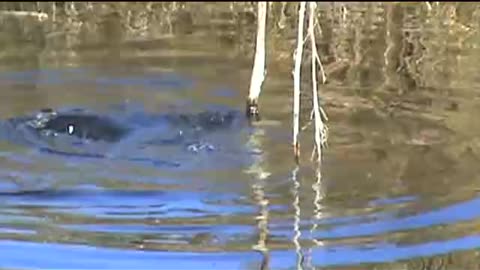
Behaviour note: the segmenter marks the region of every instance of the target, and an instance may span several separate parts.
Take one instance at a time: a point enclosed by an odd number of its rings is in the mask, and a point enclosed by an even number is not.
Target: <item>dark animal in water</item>
[[[8,120],[21,124],[25,124],[39,134],[50,135],[67,135],[74,136],[81,139],[85,139],[97,141],[116,142],[120,140],[131,133],[134,129],[132,123],[122,123],[110,117],[89,112],[80,111],[58,112],[52,109],[43,109],[33,117],[15,118]],[[219,128],[224,128],[229,126],[233,123],[236,113],[232,111],[224,113],[207,111],[195,114],[168,114],[156,119],[160,122],[162,120],[166,121],[171,124],[178,127],[198,131],[212,131]]]
[[[173,147],[180,147],[189,151],[197,152],[203,149],[210,151],[215,149],[208,139],[210,134],[223,130],[227,130],[242,123],[243,115],[237,111],[233,110],[226,111],[222,110],[207,111],[196,113],[180,113],[150,114],[143,112],[138,112],[114,115],[115,114],[102,114],[83,109],[73,110],[61,110],[45,109],[36,113],[23,116],[14,117],[0,122],[0,140],[7,140],[17,144],[35,148],[41,152],[61,156],[101,159],[106,158],[124,158],[129,161],[154,164],[156,166],[178,167],[182,164],[171,157]],[[166,147],[167,159],[160,157],[156,154],[163,155],[162,147]],[[233,135],[227,132],[227,136]]]
[[[101,140],[109,142],[114,142],[119,140],[130,132],[130,128],[119,123],[108,117],[94,114],[93,113],[77,112],[78,111],[60,113],[50,109],[43,109],[33,117],[27,118],[16,118],[8,120],[22,124],[22,120],[18,119],[23,119],[25,125],[40,133],[50,135],[56,135],[61,134],[74,136],[82,139],[97,140]]]
[[[119,124],[109,118],[95,115],[67,114],[61,114],[47,121],[44,126],[37,129],[41,130],[52,131],[58,134],[58,133],[71,135],[82,139],[99,140],[110,142],[115,142],[119,140],[129,133],[130,129]]]

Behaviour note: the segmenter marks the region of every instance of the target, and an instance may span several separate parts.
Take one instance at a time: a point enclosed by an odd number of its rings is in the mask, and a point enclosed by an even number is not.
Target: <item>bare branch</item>
[[[298,24],[297,45],[294,57],[295,61],[293,76],[294,78],[294,89],[293,124],[293,140],[294,154],[296,159],[298,160],[300,153],[298,138],[299,130],[299,123],[300,101],[300,81],[301,63],[303,52],[303,45],[304,41],[303,38],[304,24],[305,10],[306,2],[300,2],[299,17]]]
[[[321,161],[322,153],[322,149],[326,141],[327,134],[327,130],[324,124],[320,115],[321,111],[318,100],[317,77],[317,72],[316,65],[318,60],[320,66],[322,70],[322,75],[324,79],[325,77],[321,63],[318,54],[316,45],[315,34],[315,16],[316,2],[309,2],[309,25],[308,29],[311,42],[312,55],[311,59],[312,71],[311,69],[312,80],[313,108],[314,112],[315,134],[315,147],[317,154],[317,161]]]
[[[247,103],[247,113],[246,111],[248,117],[254,117],[258,119],[258,98],[260,94],[263,82],[266,74],[265,59],[265,38],[266,26],[267,6],[267,2],[258,2],[258,21],[257,30],[256,45],[254,63],[251,79],[248,98]]]

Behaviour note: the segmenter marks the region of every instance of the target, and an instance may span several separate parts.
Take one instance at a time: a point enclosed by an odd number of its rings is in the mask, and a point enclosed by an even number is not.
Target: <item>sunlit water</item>
[[[64,152],[40,151],[39,143],[25,144],[19,134],[9,137],[5,128],[1,129],[0,158],[0,267],[11,269],[306,269],[329,267],[404,269],[436,269],[432,265],[449,264],[466,270],[480,244],[480,199],[478,195],[478,126],[471,116],[477,114],[475,79],[465,59],[463,78],[451,76],[451,85],[432,90],[435,95],[419,91],[396,96],[403,106],[389,110],[366,98],[362,91],[378,87],[376,79],[379,66],[368,71],[354,70],[354,74],[364,72],[361,86],[348,79],[322,87],[330,119],[330,141],[321,172],[309,161],[312,133],[308,128],[302,136],[302,158],[300,166],[295,165],[291,153],[291,79],[288,72],[271,70],[262,95],[262,121],[250,127],[243,118],[244,101],[250,76],[251,60],[230,54],[229,49],[211,39],[209,45],[198,46],[209,40],[201,33],[162,40],[131,41],[122,48],[100,45],[75,49],[47,50],[25,59],[2,64],[0,75],[0,111],[3,119],[23,116],[47,107],[59,109],[84,108],[114,117],[129,124],[147,121],[154,127],[112,144],[94,142],[74,147],[65,142],[59,146]],[[203,134],[194,142],[140,147],[141,140],[173,135],[178,131],[151,116],[181,112],[198,113],[205,110],[231,110],[239,112],[238,120],[230,127]],[[381,98],[390,90],[385,86],[374,93]],[[427,106],[419,101],[412,107],[404,107],[421,99],[429,99]],[[182,44],[183,54],[178,52],[173,44]],[[464,53],[473,58],[477,52],[469,50]],[[460,108],[449,110],[452,101]],[[408,80],[402,77],[398,85]]]

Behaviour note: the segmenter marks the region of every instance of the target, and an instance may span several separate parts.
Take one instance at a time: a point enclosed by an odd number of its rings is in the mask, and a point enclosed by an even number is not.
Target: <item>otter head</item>
[[[73,112],[67,113],[59,113],[49,109],[43,109],[32,119],[27,124],[36,130],[46,135],[59,135],[59,134],[77,137],[81,139],[100,140],[109,142],[113,142],[117,141],[127,134],[129,130],[128,128],[121,125],[112,119],[92,114],[78,113]]]

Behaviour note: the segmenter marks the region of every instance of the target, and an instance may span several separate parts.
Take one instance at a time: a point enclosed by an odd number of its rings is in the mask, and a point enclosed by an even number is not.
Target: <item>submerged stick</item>
[[[300,2],[299,17],[298,21],[297,46],[294,55],[295,62],[293,74],[294,80],[294,93],[293,116],[293,139],[294,155],[297,161],[298,161],[300,154],[300,150],[298,138],[299,130],[300,96],[300,81],[301,63],[303,52],[303,38],[304,22],[305,10],[306,2]]]
[[[309,23],[308,30],[311,43],[312,56],[311,59],[312,85],[313,107],[314,120],[315,126],[315,147],[317,154],[317,161],[321,161],[322,153],[322,149],[326,141],[327,131],[326,127],[322,120],[320,113],[321,110],[319,105],[318,98],[317,75],[317,69],[316,65],[318,61],[321,68],[322,76],[322,82],[325,82],[325,75],[321,66],[320,58],[319,58],[316,45],[314,26],[315,26],[315,16],[316,2],[309,2]]]
[[[47,19],[48,19],[48,14],[43,12],[39,12],[21,11],[0,11],[0,16],[10,16],[29,17],[36,17],[39,21],[43,21]]]
[[[256,41],[255,55],[248,97],[247,102],[246,114],[249,119],[253,119],[257,121],[260,119],[258,107],[258,100],[261,90],[261,89],[265,76],[266,69],[265,68],[265,38],[266,26],[267,6],[267,2],[258,2],[257,34]]]

